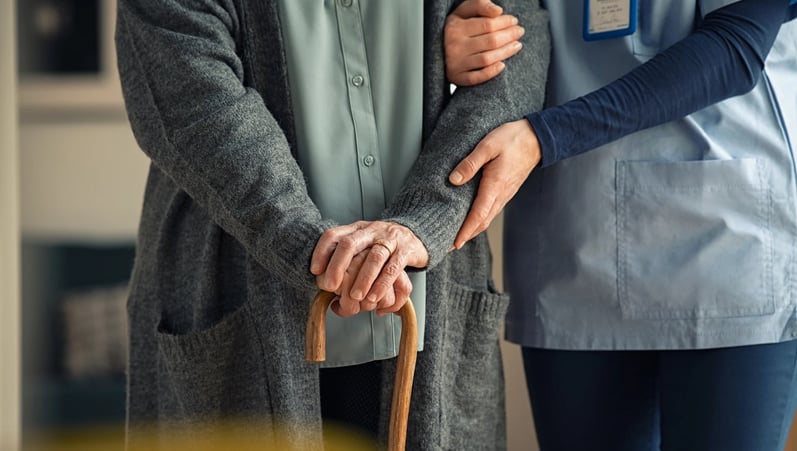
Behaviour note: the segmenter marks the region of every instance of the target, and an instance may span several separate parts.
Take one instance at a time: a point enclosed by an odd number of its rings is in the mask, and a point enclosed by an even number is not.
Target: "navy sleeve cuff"
[[[554,163],[560,159],[556,154],[556,149],[555,138],[550,128],[539,113],[533,113],[525,116],[531,126],[538,140],[541,152],[541,160],[538,164],[537,168],[544,168]]]

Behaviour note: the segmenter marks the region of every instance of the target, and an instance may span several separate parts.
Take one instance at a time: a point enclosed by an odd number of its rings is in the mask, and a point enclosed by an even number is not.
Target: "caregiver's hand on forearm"
[[[454,246],[459,249],[467,242],[488,228],[493,219],[500,213],[508,201],[514,196],[533,169],[541,161],[541,153],[536,135],[526,118],[500,126],[485,136],[472,152],[455,167],[449,177],[451,183],[458,186],[467,183],[482,169],[482,175],[477,194],[469,212],[455,239]]]
[[[311,262],[311,271],[316,277],[316,282],[320,289],[339,293],[344,306],[360,303],[360,310],[366,304],[378,304],[376,308],[381,313],[392,311],[397,303],[405,303],[406,299],[394,299],[393,304],[390,303],[390,293],[395,292],[395,297],[399,297],[404,286],[395,291],[396,282],[404,273],[404,268],[409,267],[422,268],[427,266],[429,257],[426,248],[410,229],[397,223],[378,221],[360,221],[355,223],[330,229],[323,234],[316,245]],[[349,313],[356,309],[347,307],[343,314]],[[343,285],[346,280],[350,280],[350,288]]]
[[[519,25],[516,17],[509,15],[502,15],[502,8],[487,0],[466,0],[447,17],[444,34],[446,74],[449,81],[460,86],[468,86],[478,84],[493,78],[505,69],[503,61],[511,57],[521,50],[522,44],[518,41],[524,33],[524,29]]]

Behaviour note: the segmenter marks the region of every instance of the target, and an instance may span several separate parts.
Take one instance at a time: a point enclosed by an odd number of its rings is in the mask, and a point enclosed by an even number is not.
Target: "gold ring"
[[[389,255],[392,255],[394,251],[393,250],[386,241],[382,240],[377,240],[372,244],[384,247],[388,251]]]

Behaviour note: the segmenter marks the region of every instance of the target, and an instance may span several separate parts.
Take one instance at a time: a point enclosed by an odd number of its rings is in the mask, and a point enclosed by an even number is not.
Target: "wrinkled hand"
[[[458,250],[467,242],[488,228],[493,219],[501,212],[506,204],[517,192],[528,176],[541,160],[541,153],[536,134],[526,119],[521,119],[500,126],[485,136],[472,152],[455,167],[449,177],[451,183],[458,186],[467,183],[481,170],[483,171],[477,194],[469,212],[455,239],[454,245]]]
[[[422,268],[427,266],[429,257],[426,248],[410,229],[399,224],[381,221],[361,221],[327,230],[321,237],[316,245],[311,262],[311,271],[316,277],[318,288],[339,294],[340,299],[334,311],[341,316],[349,316],[362,311],[376,310],[380,314],[396,312],[405,304],[412,287],[404,269],[408,267]]]
[[[524,29],[519,25],[516,17],[509,15],[502,15],[502,8],[487,0],[465,0],[447,17],[444,34],[446,74],[449,81],[460,86],[470,86],[490,80],[502,72],[505,67],[503,61],[514,55],[521,50],[522,44],[518,41],[524,33]]]
[[[344,272],[342,282],[337,290],[331,290],[338,295],[337,300],[330,305],[333,312],[342,317],[348,317],[363,311],[377,310],[378,315],[397,312],[406,302],[412,290],[412,284],[405,270],[401,270],[399,275],[393,283],[392,288],[385,291],[384,297],[371,300],[354,300],[350,295],[353,286],[364,264],[367,260],[371,250],[371,247],[358,254],[353,258],[350,265]]]

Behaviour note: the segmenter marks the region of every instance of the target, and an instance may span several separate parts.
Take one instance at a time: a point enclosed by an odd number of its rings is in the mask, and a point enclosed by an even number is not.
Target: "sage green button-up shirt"
[[[297,134],[298,160],[306,177],[310,195],[324,216],[345,224],[361,220],[375,220],[402,185],[421,148],[422,134],[423,0],[279,0],[279,8],[287,56],[289,81]],[[401,321],[394,315],[378,316],[371,312],[344,319],[329,312],[327,319],[327,366],[345,366],[397,356]],[[410,275],[413,285],[412,299],[418,314],[419,348],[423,346],[425,299],[425,273],[415,273]]]

